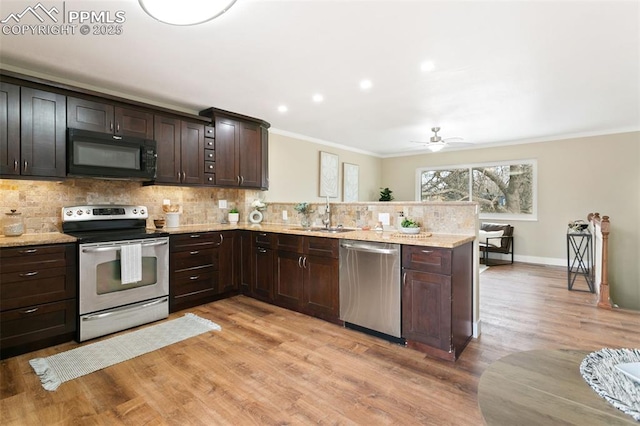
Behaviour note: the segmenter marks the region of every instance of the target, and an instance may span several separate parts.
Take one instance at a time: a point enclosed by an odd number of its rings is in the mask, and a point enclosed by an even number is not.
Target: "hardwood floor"
[[[480,375],[493,362],[510,353],[532,349],[571,348],[593,351],[605,347],[640,347],[640,312],[597,310],[596,295],[566,290],[566,272],[563,268],[521,264],[492,267],[480,275],[482,336],[472,341],[456,363],[431,358],[421,353],[319,320],[240,296],[177,313],[173,317],[192,312],[220,324],[223,331],[204,334],[63,384],[54,392],[44,391],[28,363],[30,358],[46,356],[79,346],[73,342],[4,360],[0,364],[0,423],[5,425],[76,424],[203,424],[372,424],[478,425],[483,423],[477,404],[477,388]]]

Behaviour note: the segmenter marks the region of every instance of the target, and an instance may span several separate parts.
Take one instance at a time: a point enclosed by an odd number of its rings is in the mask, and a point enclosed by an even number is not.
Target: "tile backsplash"
[[[13,208],[22,213],[27,233],[41,233],[61,231],[61,207],[90,204],[137,204],[146,206],[149,211],[148,226],[152,226],[152,219],[165,217],[162,208],[163,200],[168,199],[171,203],[180,205],[180,225],[189,225],[221,222],[229,209],[218,209],[218,200],[225,199],[228,203],[228,208],[237,207],[240,211],[241,222],[247,222],[253,200],[262,198],[268,205],[263,214],[265,223],[299,226],[300,218],[294,207],[297,202],[269,202],[267,193],[257,190],[196,187],[185,187],[154,185],[144,186],[139,182],[98,180],[94,179],[68,179],[61,182],[0,179],[0,206],[1,218]],[[475,234],[478,223],[476,202],[366,202],[350,203],[330,202],[332,224],[348,227],[375,226],[379,213],[389,213],[391,226],[396,226],[399,211],[405,216],[419,220],[428,232],[458,234]],[[325,203],[311,203],[313,211],[311,218],[316,225],[321,226]],[[289,220],[284,221],[281,214],[286,209]]]

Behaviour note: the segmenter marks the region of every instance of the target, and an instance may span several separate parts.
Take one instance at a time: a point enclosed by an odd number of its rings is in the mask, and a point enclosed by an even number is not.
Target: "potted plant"
[[[395,198],[390,194],[392,194],[392,190],[391,190],[387,187],[383,188],[379,188],[381,189],[379,201],[391,201]]]
[[[311,226],[311,220],[310,215],[313,211],[310,205],[306,202],[302,202],[297,204],[293,207],[298,213],[302,215],[301,218],[301,227],[307,228]]]
[[[238,209],[234,207],[229,210],[228,217],[228,221],[232,224],[237,224],[239,220],[239,213]]]
[[[406,218],[402,220],[401,225],[401,232],[408,234],[416,234],[420,233],[420,223],[410,218]]]

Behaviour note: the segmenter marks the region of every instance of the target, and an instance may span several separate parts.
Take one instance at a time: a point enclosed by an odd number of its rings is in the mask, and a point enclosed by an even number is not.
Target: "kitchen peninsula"
[[[421,267],[434,268],[438,270],[425,270],[413,280],[413,271],[407,271],[408,279],[404,284],[404,307],[423,305],[426,297],[446,298],[430,307],[450,303],[451,293],[457,287],[463,288],[456,300],[466,312],[462,315],[455,310],[445,309],[437,316],[438,323],[448,329],[463,321],[464,336],[455,340],[457,334],[448,331],[444,346],[436,347],[429,343],[428,333],[433,333],[433,325],[425,324],[424,314],[414,320],[411,328],[419,329],[413,338],[407,338],[407,346],[450,360],[457,358],[471,336],[472,324],[472,243],[475,235],[433,234],[426,238],[414,238],[403,236],[394,231],[350,230],[336,234],[302,229],[298,226],[278,224],[242,224],[238,225],[202,224],[169,228],[171,252],[170,259],[171,280],[170,289],[172,312],[241,293],[277,305],[340,324],[338,293],[338,244],[340,239],[401,244],[408,256],[413,248],[427,260]],[[10,252],[23,248],[43,248],[61,246],[72,241],[72,237],[63,234],[44,233],[0,238],[0,253],[3,258]],[[303,255],[305,268],[292,272],[286,265],[296,266]],[[462,264],[457,264],[453,270],[451,264],[459,252],[465,253]],[[450,286],[444,291],[438,290],[443,284]],[[306,272],[307,261],[313,266]],[[178,260],[180,255],[188,262]],[[405,317],[404,328],[408,325]],[[439,318],[443,314],[449,318]]]

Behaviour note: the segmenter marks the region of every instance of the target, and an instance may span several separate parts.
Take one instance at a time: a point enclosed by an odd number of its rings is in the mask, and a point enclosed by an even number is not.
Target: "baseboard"
[[[481,320],[477,320],[479,321],[473,323],[472,334],[473,332],[472,336],[473,338],[477,338],[480,336],[481,332]]]
[[[552,266],[567,266],[567,260],[563,258],[550,258],[546,257],[526,256],[520,256],[516,255],[514,258],[514,261],[526,263],[537,264]]]

